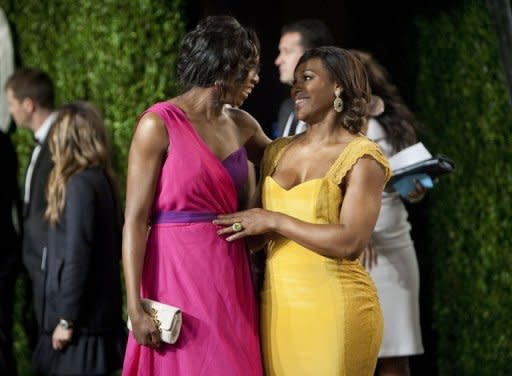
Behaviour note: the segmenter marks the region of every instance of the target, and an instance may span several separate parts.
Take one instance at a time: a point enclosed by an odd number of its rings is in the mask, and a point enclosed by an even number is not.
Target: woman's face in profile
[[[309,124],[313,124],[325,117],[329,111],[333,111],[333,103],[336,86],[335,82],[330,79],[329,73],[319,58],[313,58],[302,63],[296,68],[294,76],[294,81],[292,89],[292,96],[295,101],[295,110],[298,119],[304,121]]]
[[[254,88],[259,82],[259,64],[254,64],[249,70],[247,75],[243,81],[238,81],[233,80],[227,85],[224,97],[226,103],[231,105],[237,107],[241,106],[249,96]]]

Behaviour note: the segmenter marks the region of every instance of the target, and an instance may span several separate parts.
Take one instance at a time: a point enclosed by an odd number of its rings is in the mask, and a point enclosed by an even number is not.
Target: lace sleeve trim
[[[386,175],[386,184],[391,176],[391,170],[386,157],[378,145],[372,141],[365,137],[360,137],[352,142],[345,148],[336,161],[335,161],[327,174],[337,185],[341,184],[342,180],[349,172],[361,157],[369,156],[375,160],[384,168]]]

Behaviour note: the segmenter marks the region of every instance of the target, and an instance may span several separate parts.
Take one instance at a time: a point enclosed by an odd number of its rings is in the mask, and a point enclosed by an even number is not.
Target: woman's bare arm
[[[327,257],[353,259],[357,258],[366,246],[371,236],[380,210],[381,196],[385,180],[385,171],[375,160],[368,158],[361,158],[353,167],[348,177],[344,199],[340,214],[340,224],[314,224],[302,221],[287,215],[262,209],[253,209],[246,211],[222,216],[214,223],[228,225],[239,221],[243,227],[242,231],[234,233],[231,227],[220,230],[218,234],[229,234],[227,240],[231,241],[246,236],[275,232],[302,245],[303,246]]]
[[[169,144],[169,140],[162,120],[156,114],[148,113],[141,118],[132,141],[129,154],[125,218],[125,222],[123,230],[123,264],[127,298],[128,313],[131,319],[137,341],[141,344],[151,344],[147,337],[156,329],[147,318],[141,306],[140,289],[148,226],[148,219],[156,190],[156,186],[161,170],[162,162]]]

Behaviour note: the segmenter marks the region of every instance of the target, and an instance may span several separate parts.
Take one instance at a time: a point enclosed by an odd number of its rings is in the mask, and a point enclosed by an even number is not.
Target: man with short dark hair
[[[29,129],[34,133],[35,143],[25,177],[25,184],[23,192],[23,262],[28,272],[32,282],[33,303],[38,327],[41,328],[42,319],[44,288],[44,275],[47,239],[47,223],[45,219],[45,211],[47,206],[46,195],[46,188],[50,172],[53,167],[50,151],[46,139],[56,117],[54,110],[54,89],[52,81],[46,73],[36,69],[23,68],[17,71],[7,79],[5,88],[9,111],[17,126]],[[32,333],[36,338],[39,333]]]
[[[275,60],[275,64],[279,69],[280,77],[280,81],[285,84],[291,86],[294,79],[293,74],[298,61],[304,52],[309,49],[322,46],[334,44],[334,38],[326,25],[321,21],[317,19],[305,19],[283,26],[279,46],[279,54]],[[288,98],[281,104],[279,112],[277,128],[274,133],[276,137],[283,136],[291,136],[305,131],[305,124],[294,117],[294,102],[292,98]]]

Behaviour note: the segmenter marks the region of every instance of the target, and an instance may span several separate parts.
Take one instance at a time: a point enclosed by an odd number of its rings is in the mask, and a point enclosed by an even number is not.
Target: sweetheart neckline
[[[267,178],[268,178],[274,182],[281,190],[288,192],[292,191],[296,188],[300,187],[307,184],[308,183],[319,181],[326,179],[325,177],[315,178],[307,180],[303,182],[297,184],[287,189],[285,188],[271,176],[267,176]]]

